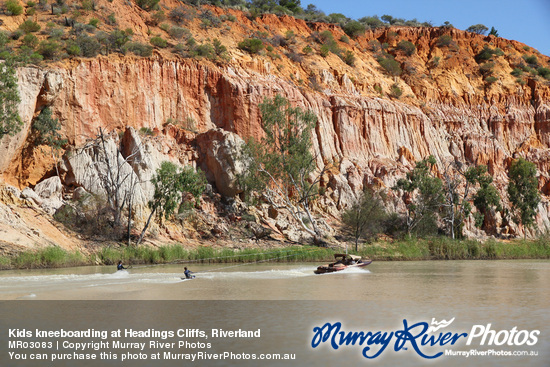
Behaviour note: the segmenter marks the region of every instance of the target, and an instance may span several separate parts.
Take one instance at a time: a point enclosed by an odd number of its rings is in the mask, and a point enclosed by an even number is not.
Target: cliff
[[[508,180],[506,172],[513,158],[521,156],[538,165],[540,192],[550,194],[550,86],[548,80],[530,73],[516,78],[510,74],[528,55],[536,55],[540,65],[548,65],[549,58],[518,42],[451,29],[394,27],[376,30],[347,42],[341,29],[329,24],[304,22],[287,16],[266,15],[251,21],[238,11],[208,8],[217,15],[228,12],[237,17],[229,32],[218,29],[204,30],[196,20],[187,25],[197,40],[218,37],[228,49],[229,60],[215,62],[202,58],[182,58],[162,49],[147,58],[115,54],[90,59],[76,58],[20,68],[18,73],[21,102],[19,109],[24,125],[21,132],[0,142],[0,171],[6,184],[22,189],[55,175],[52,159],[39,147],[32,146],[29,137],[32,118],[45,106],[49,106],[62,125],[62,133],[68,140],[68,149],[80,148],[102,128],[107,132],[146,128],[154,131],[154,136],[144,138],[152,155],[202,167],[216,190],[225,195],[235,194],[231,180],[224,172],[235,168],[231,155],[240,138],[262,135],[258,105],[264,98],[280,94],[297,106],[312,110],[318,117],[313,146],[319,168],[331,162],[335,167],[324,177],[325,197],[318,201],[319,212],[336,216],[364,186],[390,187],[422,158],[434,154],[441,168],[445,162],[455,160],[472,165],[487,164],[503,197]],[[287,35],[292,30],[292,41],[265,54],[251,55],[239,49],[236,44],[253,33],[270,31],[270,36]],[[320,33],[329,29],[341,50],[351,51],[356,58],[351,66],[332,52],[325,57],[319,54],[320,43],[315,41]],[[134,9],[124,20],[133,26],[135,39],[146,38],[148,13]],[[398,76],[391,76],[376,62],[381,53],[378,44],[394,57],[404,71]],[[485,46],[503,52],[490,58],[493,81],[488,81],[478,56]],[[61,177],[67,193],[83,185],[66,166]],[[544,195],[537,218],[539,229],[549,224],[550,202]],[[406,39],[417,47],[413,55],[407,55],[397,45]],[[497,233],[521,233],[522,229],[500,223]],[[450,44],[443,46],[440,39],[443,35],[451,36]],[[312,47],[313,53],[300,52],[307,44]],[[393,200],[395,208],[403,208],[398,197]],[[154,161],[147,169],[152,173],[159,163]]]

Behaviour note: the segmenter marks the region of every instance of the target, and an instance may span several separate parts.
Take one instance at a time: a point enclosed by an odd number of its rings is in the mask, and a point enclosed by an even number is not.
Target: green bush
[[[537,69],[538,75],[546,79],[550,79],[550,69],[543,67],[541,67]]]
[[[181,24],[187,20],[188,21],[193,19],[193,15],[189,12],[183,6],[179,6],[170,11],[169,16],[169,18],[177,24]]]
[[[23,7],[15,0],[8,0],[5,5],[6,5],[7,14],[9,15],[16,16],[21,15],[23,12]]]
[[[344,43],[349,44],[350,42],[350,40],[348,36],[344,35],[343,34],[340,38],[340,41]]]
[[[488,76],[490,77],[485,78],[485,82],[486,82],[490,84],[491,84],[497,81],[498,80],[497,78],[493,76]]]
[[[38,38],[33,34],[27,34],[23,37],[22,42],[23,44],[28,47],[32,49],[36,48],[38,44]]]
[[[308,45],[306,46],[302,49],[302,52],[307,55],[311,54],[312,52],[313,54],[313,49]]]
[[[72,56],[80,56],[82,52],[80,47],[75,43],[70,43],[66,48],[67,53]]]
[[[95,57],[99,53],[101,49],[101,45],[97,39],[90,37],[86,35],[82,35],[77,37],[75,41],[81,51],[81,55],[85,57]]]
[[[138,56],[144,57],[148,57],[152,55],[152,53],[153,47],[150,45],[144,44],[137,42],[131,42],[126,45],[128,51],[132,52],[133,53]]]
[[[399,87],[397,83],[396,83],[392,85],[391,90],[391,95],[396,98],[400,98],[403,92],[402,91]]]
[[[158,4],[160,0],[136,0],[136,4],[141,8],[148,11],[158,9]]]
[[[175,39],[181,39],[185,36],[189,37],[191,34],[189,30],[188,29],[176,26],[169,28],[168,32],[171,37]]]
[[[443,35],[439,37],[436,43],[436,46],[439,47],[446,47],[452,44],[452,37],[449,35]]]
[[[489,75],[493,72],[495,64],[491,62],[487,62],[489,63],[485,63],[480,66],[480,72],[484,75]]]
[[[99,19],[95,18],[91,18],[93,19],[90,19],[88,24],[96,28],[98,28],[99,23]]]
[[[397,76],[401,75],[402,71],[402,70],[399,63],[392,58],[388,56],[389,57],[379,57],[377,60],[379,64],[383,67],[386,72],[393,76]]]
[[[341,56],[341,58],[346,64],[350,66],[354,66],[355,60],[356,60],[355,56],[353,52],[349,50],[346,50]]]
[[[215,55],[215,51],[213,46],[212,45],[208,43],[204,43],[197,47],[196,48],[195,50],[198,56],[204,57],[208,59],[213,59]]]
[[[248,38],[238,43],[238,48],[252,54],[256,54],[261,50],[264,48],[263,42],[259,39],[255,38]]]
[[[320,53],[322,57],[327,57],[330,51],[329,47],[326,45],[322,45],[320,48]]]
[[[500,48],[492,49],[487,45],[485,45],[482,51],[475,56],[476,61],[479,62],[486,61],[492,58],[493,55],[500,56],[504,54],[502,50]]]
[[[111,13],[107,18],[107,19],[106,23],[113,26],[117,24],[117,22],[116,17],[114,13]]]
[[[37,23],[31,20],[27,20],[23,22],[19,27],[24,33],[30,33],[39,31],[41,28],[41,26]]]
[[[153,136],[153,130],[147,127],[141,127],[139,131],[142,136]]]
[[[343,28],[344,32],[349,36],[353,38],[356,38],[364,34],[366,29],[365,25],[357,21],[351,21],[347,23],[346,23]]]
[[[61,48],[59,43],[54,40],[46,40],[41,42],[38,49],[38,53],[42,55],[45,59],[58,59]]]
[[[416,47],[412,42],[405,40],[403,40],[398,43],[397,48],[404,52],[406,55],[411,56],[416,51]]]
[[[515,69],[511,72],[511,76],[512,75],[517,77],[523,75],[523,70],[519,68],[513,68]]]
[[[532,66],[538,65],[538,60],[536,56],[534,55],[529,55],[531,56],[524,55],[523,58],[529,65],[534,65]]]
[[[159,36],[155,36],[150,39],[150,43],[154,46],[158,47],[163,48],[167,47],[167,41],[163,39],[163,38]]]

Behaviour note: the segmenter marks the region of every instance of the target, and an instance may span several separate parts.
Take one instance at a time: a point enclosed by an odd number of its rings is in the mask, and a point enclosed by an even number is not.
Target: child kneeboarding
[[[186,268],[188,267],[184,267],[185,280],[186,279],[192,279],[196,277],[194,275],[190,275],[194,272],[191,272],[191,271]]]

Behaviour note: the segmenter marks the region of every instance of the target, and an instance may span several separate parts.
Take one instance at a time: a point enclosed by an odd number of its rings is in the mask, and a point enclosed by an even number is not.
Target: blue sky
[[[386,14],[399,18],[411,19],[416,18],[420,21],[429,21],[438,26],[448,21],[456,27],[463,30],[474,24],[483,24],[489,28],[493,26],[497,29],[500,37],[520,41],[538,50],[544,54],[550,56],[550,0],[421,0],[365,0],[361,1],[353,0],[301,0],[302,8],[311,3],[327,14],[334,13],[341,13],[351,18],[356,19],[366,16],[375,15],[381,16]]]

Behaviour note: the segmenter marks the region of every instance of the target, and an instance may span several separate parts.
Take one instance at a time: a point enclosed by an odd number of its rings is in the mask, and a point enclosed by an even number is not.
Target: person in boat
[[[190,275],[194,272],[192,272],[186,267],[184,267],[184,272],[186,280],[187,279],[191,279],[195,277],[196,276]]]
[[[117,267],[117,270],[122,270],[127,269],[127,268],[123,266],[122,261],[119,260]]]

